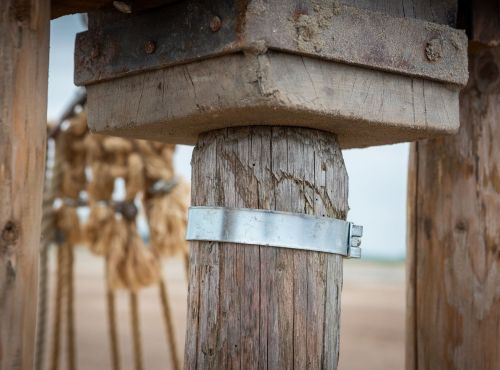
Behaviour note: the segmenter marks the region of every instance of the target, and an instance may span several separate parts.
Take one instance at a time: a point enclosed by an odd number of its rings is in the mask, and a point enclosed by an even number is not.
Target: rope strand
[[[49,146],[49,140],[46,141],[45,178],[42,211],[42,237],[40,253],[40,265],[37,322],[35,358],[34,370],[43,370],[44,366],[47,333],[49,284],[49,247],[54,240],[55,228],[55,216],[53,206],[56,190],[60,187],[61,179],[61,170],[62,160],[59,149]],[[53,152],[54,160],[50,168],[48,159]]]
[[[67,340],[68,344],[67,349],[68,370],[76,370],[76,363],[75,328],[74,305],[74,249],[73,245],[65,244],[64,246],[67,250],[66,268],[67,274],[67,310],[66,314],[67,324],[66,328],[67,332]]]
[[[66,253],[64,249],[60,244],[57,249],[57,272],[56,293],[54,311],[54,328],[52,340],[52,354],[50,370],[59,370],[60,340],[61,336],[62,308],[63,299],[64,281],[64,277],[65,255]]]
[[[143,362],[142,353],[141,338],[139,316],[138,297],[136,292],[132,291],[130,293],[130,301],[131,321],[133,337],[133,348],[134,356],[135,370],[143,370]]]
[[[180,370],[180,366],[177,351],[177,347],[175,335],[173,322],[171,316],[170,306],[169,306],[167,289],[165,280],[162,278],[160,281],[159,288],[162,307],[163,316],[165,324],[166,334],[166,338],[169,345],[169,349],[171,357],[172,363],[172,368],[175,370]]]
[[[111,289],[108,278],[108,273],[107,262],[105,262],[106,274],[106,292],[107,312],[108,316],[109,332],[111,351],[112,370],[120,370],[121,366],[120,361],[119,347],[118,338],[118,332],[116,315],[115,294],[113,290]]]

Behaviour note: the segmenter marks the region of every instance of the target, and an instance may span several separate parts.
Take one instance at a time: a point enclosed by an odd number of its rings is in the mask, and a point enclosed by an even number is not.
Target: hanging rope
[[[187,272],[188,262],[187,244],[184,239],[189,191],[189,185],[174,177],[172,160],[175,146],[165,144],[88,134],[85,110],[76,116],[74,107],[65,114],[67,125],[58,124],[51,134],[56,140],[56,162],[54,170],[52,202],[46,202],[47,214],[50,214],[54,198],[58,198],[62,204],[46,229],[55,228],[59,237],[57,253],[57,276],[54,313],[54,330],[52,340],[51,370],[59,370],[63,322],[65,326],[67,370],[76,370],[74,267],[74,247],[83,241],[92,252],[105,258],[106,266],[106,296],[112,366],[113,370],[120,370],[121,366],[115,296],[114,289],[127,289],[130,293],[130,308],[135,370],[143,369],[138,293],[142,288],[158,284],[169,348],[174,370],[179,370],[180,366],[165,281],[161,277],[160,256],[172,256],[180,252]],[[41,309],[39,313],[40,321],[37,336],[37,370],[43,370],[43,356],[46,313]],[[150,245],[146,245],[141,237],[136,223],[138,212],[145,211],[150,229]],[[126,194],[124,200],[118,201],[112,199],[116,179],[124,179]],[[88,205],[90,213],[81,239],[79,220],[76,209]],[[47,274],[47,254],[41,256],[44,266],[41,272]],[[41,288],[40,293],[46,301],[47,291]]]
[[[59,366],[60,344],[60,340],[62,317],[62,309],[65,271],[64,271],[66,254],[66,250],[60,246],[57,249],[57,268],[56,293],[54,311],[54,328],[52,342],[52,354],[50,370],[58,370]]]
[[[159,286],[161,305],[162,303],[162,311],[165,325],[167,342],[169,345],[169,349],[172,362],[172,368],[175,370],[180,370],[180,366],[178,356],[173,322],[171,316],[170,308],[168,300],[168,296],[165,279],[161,278]]]
[[[76,106],[82,106],[86,101],[86,93],[79,93],[68,107],[68,108],[63,114],[56,125],[49,130],[46,151],[46,160],[45,179],[42,212],[42,237],[40,255],[40,266],[39,285],[38,308],[36,339],[35,370],[43,370],[44,364],[47,333],[49,280],[48,276],[49,266],[49,247],[53,243],[55,235],[55,216],[53,207],[56,194],[61,188],[62,178],[62,166],[63,160],[60,148],[58,147],[56,139],[61,128],[62,123],[76,114]],[[56,353],[54,361],[58,362],[59,350],[59,335],[60,328],[58,328],[57,338],[52,339],[58,344],[53,349]],[[58,282],[58,287],[56,291],[56,300],[62,301],[62,281]],[[51,140],[55,140],[56,144],[52,151],[49,145]],[[50,167],[48,158],[52,152],[54,159]],[[53,363],[52,366],[59,366]]]
[[[76,370],[75,326],[74,303],[74,245],[65,245],[67,256],[66,261],[67,265],[66,269],[67,273],[67,310],[66,315],[67,323],[66,327],[67,331],[67,340],[68,344],[67,349],[68,370]]]
[[[42,227],[41,234],[42,236],[40,254],[39,289],[38,294],[38,303],[37,326],[36,339],[35,370],[43,370],[45,349],[45,344],[47,323],[48,301],[48,284],[49,286],[48,272],[49,258],[48,260],[49,247],[53,240],[54,236],[54,214],[53,210],[54,196],[54,189],[56,181],[56,173],[55,173],[57,158],[49,169],[48,163],[48,159],[52,151],[50,149],[49,142],[47,139],[46,154],[46,162],[45,178],[42,211]],[[52,173],[51,177],[48,173]]]
[[[137,292],[131,291],[129,294],[130,298],[130,302],[131,324],[132,330],[133,350],[134,358],[135,370],[143,370],[143,362],[142,353],[141,336],[139,318],[139,312]]]
[[[48,256],[48,243],[42,242],[42,247],[40,251],[40,261],[39,284],[39,295],[38,306],[36,343],[35,370],[43,370],[43,366],[45,358],[44,356],[45,352],[45,342],[47,325],[48,299],[48,286],[49,282],[48,275],[48,263],[49,265]],[[42,228],[46,228],[48,227],[42,224]]]
[[[116,314],[115,295],[114,291],[110,288],[108,280],[108,272],[106,266],[106,293],[107,310],[109,330],[109,334],[111,350],[111,354],[112,370],[120,370],[121,367],[120,360],[117,323]],[[106,265],[108,265],[106,261]]]

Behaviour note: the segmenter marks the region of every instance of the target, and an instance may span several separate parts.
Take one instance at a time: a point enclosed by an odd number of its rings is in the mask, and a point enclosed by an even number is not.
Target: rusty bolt
[[[152,54],[155,52],[156,48],[156,44],[154,41],[150,40],[144,44],[144,51],[148,54]]]
[[[442,44],[442,40],[438,38],[436,38],[427,42],[425,49],[425,53],[428,60],[432,62],[434,62],[442,58],[443,54]]]
[[[215,16],[211,19],[210,24],[210,29],[213,31],[211,32],[215,32],[219,31],[222,25],[222,21],[221,20],[218,16]]]

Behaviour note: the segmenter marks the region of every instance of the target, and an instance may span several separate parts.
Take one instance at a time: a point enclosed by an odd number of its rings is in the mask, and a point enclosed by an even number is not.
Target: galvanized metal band
[[[311,216],[303,214],[251,209],[247,209],[216,207],[189,207],[188,222],[186,240],[209,241],[279,247],[337,254],[348,257],[361,258],[360,240],[362,233],[362,227],[346,221],[333,218]]]
[[[242,10],[238,1],[224,1],[184,0],[152,11],[134,14],[125,17],[117,12],[115,19],[108,14],[101,21],[97,19],[88,31],[77,35],[75,54],[75,84],[87,85],[132,74],[153,70],[243,51],[262,53],[269,49],[312,57],[449,83],[464,86],[467,80],[467,38],[464,32],[447,26],[416,19],[395,17],[354,7],[341,5],[334,1],[328,2],[318,8],[317,2],[309,0],[278,0],[267,2],[251,2]]]

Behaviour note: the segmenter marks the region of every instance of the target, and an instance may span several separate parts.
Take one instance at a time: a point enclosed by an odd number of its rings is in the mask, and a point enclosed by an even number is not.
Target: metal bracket
[[[303,214],[251,209],[247,209],[216,207],[199,207],[189,207],[186,240],[209,241],[279,247],[337,254],[347,257],[356,258],[361,258],[361,238],[363,228],[350,222],[333,218],[311,216]]]

